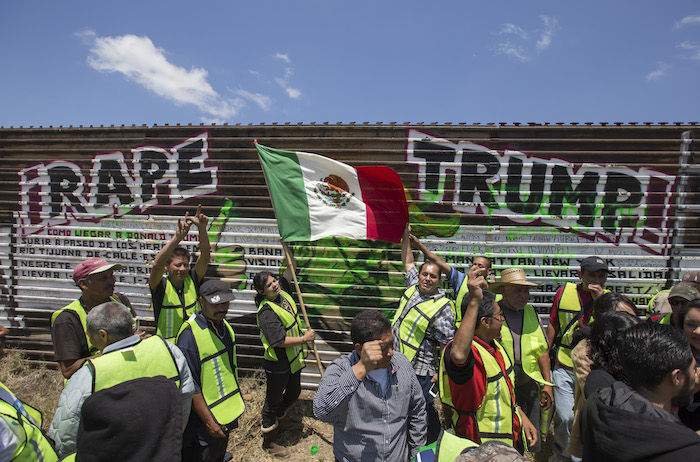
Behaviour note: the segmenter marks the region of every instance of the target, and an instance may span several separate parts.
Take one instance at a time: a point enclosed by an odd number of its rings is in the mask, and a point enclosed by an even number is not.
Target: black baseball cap
[[[591,257],[587,257],[581,261],[581,270],[585,270],[591,272],[597,271],[602,269],[603,270],[609,271],[608,264],[603,258],[594,256],[589,256]]]
[[[211,304],[218,304],[228,302],[235,299],[234,295],[231,291],[230,286],[225,282],[218,279],[212,279],[203,283],[200,287],[200,295]]]

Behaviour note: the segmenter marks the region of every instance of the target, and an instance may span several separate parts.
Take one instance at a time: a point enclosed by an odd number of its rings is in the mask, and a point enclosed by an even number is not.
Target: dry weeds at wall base
[[[10,349],[0,361],[0,380],[21,400],[40,410],[44,418],[44,430],[47,431],[53,418],[63,386],[63,380],[60,372],[41,366],[31,366],[22,354]],[[293,456],[288,461],[333,461],[332,448],[333,430],[332,425],[316,420],[313,416],[312,410],[313,392],[303,391],[301,397],[291,408],[287,418],[281,423],[280,443],[286,445]],[[264,374],[258,371],[251,377],[241,378],[241,388],[244,394],[251,394],[251,399],[246,401],[246,411],[239,421],[239,428],[232,431],[229,440],[228,451],[232,453],[234,462],[265,462],[277,460],[268,455],[261,447],[262,439],[260,433],[261,411],[265,396],[265,387]],[[310,456],[310,448],[315,445],[320,448],[316,456]]]

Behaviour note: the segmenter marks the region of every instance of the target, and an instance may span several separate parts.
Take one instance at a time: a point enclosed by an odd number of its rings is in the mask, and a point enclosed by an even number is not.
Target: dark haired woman
[[[265,402],[262,411],[262,420],[263,448],[273,456],[283,458],[289,457],[289,451],[276,442],[279,424],[279,420],[284,418],[287,410],[297,399],[301,390],[300,378],[304,363],[306,343],[314,341],[316,333],[310,329],[303,331],[304,325],[290,292],[288,280],[295,268],[294,257],[290,255],[291,266],[287,267],[282,278],[278,279],[272,273],[265,271],[256,274],[253,280],[253,285],[256,291],[255,301],[257,308],[257,319],[264,351],[264,359],[263,363],[266,375],[267,387]]]
[[[576,380],[576,391],[578,407],[574,406],[575,414],[571,437],[567,451],[574,456],[583,457],[583,448],[581,440],[579,411],[586,399],[597,390],[609,385],[618,380],[625,380],[624,374],[621,367],[617,350],[616,338],[620,333],[633,326],[642,323],[641,319],[630,313],[629,309],[617,309],[626,305],[634,307],[625,296],[622,304],[614,304],[613,311],[605,311],[596,319],[592,325],[589,338],[581,342],[586,358],[573,361]],[[574,356],[572,352],[572,361]]]
[[[700,431],[700,390],[700,382],[697,381],[700,364],[700,299],[696,299],[690,301],[681,308],[678,313],[679,322],[682,327],[684,332],[690,343],[692,352],[696,361],[696,388],[692,403],[679,409],[678,414],[682,422],[687,426],[695,431]]]

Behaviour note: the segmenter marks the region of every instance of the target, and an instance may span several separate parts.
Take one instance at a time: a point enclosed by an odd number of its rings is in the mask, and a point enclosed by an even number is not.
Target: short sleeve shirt
[[[422,295],[418,290],[408,302],[405,311],[424,301],[431,299],[444,299],[445,303],[444,307],[434,318],[427,331],[424,339],[421,344],[414,360],[414,368],[418,376],[434,375],[436,372],[436,348],[438,344],[447,345],[453,338],[455,333],[454,318],[454,312],[448,299],[442,291],[432,295]],[[407,288],[408,288],[418,283],[418,270],[414,267],[406,273],[404,281]],[[396,343],[398,336],[398,323],[393,329],[394,338]]]
[[[54,361],[66,361],[70,360],[74,361],[91,356],[85,332],[78,316],[70,311],[63,311],[57,316],[51,329],[51,333],[54,349]],[[114,298],[129,308],[133,316],[137,316],[136,315],[127,297],[120,293],[115,293]]]
[[[159,314],[162,307],[167,285],[167,277],[163,276],[155,290],[151,289],[151,297],[155,320],[158,321]],[[190,270],[188,275],[194,283],[196,292],[199,294],[199,288],[202,281],[198,277],[194,266]],[[179,296],[182,304],[184,304],[184,294],[182,290],[175,289]]]
[[[278,361],[263,360],[263,365],[266,372],[273,373],[285,373],[290,371],[290,364],[286,354],[285,349],[277,346],[286,339],[286,332],[280,319],[274,311],[270,308],[264,307],[258,314],[258,321],[263,334],[275,351]],[[290,294],[290,283],[282,276],[279,281],[282,290]],[[281,304],[284,301],[280,295],[276,301]]]

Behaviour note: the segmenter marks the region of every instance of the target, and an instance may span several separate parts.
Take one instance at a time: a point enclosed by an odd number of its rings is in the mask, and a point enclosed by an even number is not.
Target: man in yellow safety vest
[[[79,450],[87,460],[126,460],[135,461],[164,460],[179,456],[180,447],[172,448],[173,444],[181,444],[183,423],[189,413],[194,389],[193,381],[183,354],[172,344],[157,336],[142,339],[134,333],[134,321],[127,307],[117,302],[106,302],[91,309],[86,318],[87,332],[91,342],[101,353],[90,359],[73,375],[62,392],[49,434],[56,444],[57,453],[62,457]],[[78,441],[95,443],[78,447]],[[148,419],[134,418],[145,412]]]
[[[245,408],[238,382],[237,363],[234,331],[225,319],[231,301],[235,298],[228,284],[220,280],[212,279],[201,285],[199,303],[203,308],[183,324],[177,339],[177,344],[185,356],[190,367],[195,383],[195,394],[192,401],[192,409],[183,440],[183,460],[194,460],[204,462],[221,462],[225,456],[230,431],[237,427],[239,418]]]
[[[594,301],[606,292],[604,287],[609,271],[607,261],[600,257],[591,256],[583,259],[578,273],[581,283],[568,282],[557,291],[550,312],[550,318],[546,332],[548,343],[557,355],[552,374],[552,380],[555,385],[554,389],[555,413],[553,453],[552,462],[569,462],[572,456],[567,452],[574,416],[573,408],[575,389],[575,382],[571,357],[573,334],[578,327],[590,323]]]
[[[522,453],[525,447],[523,435],[527,438],[527,444],[534,445],[538,440],[537,430],[517,405],[515,398],[513,364],[499,340],[504,319],[501,307],[496,303],[494,294],[483,290],[488,285],[477,267],[472,266],[468,273],[468,303],[463,321],[454,338],[444,350],[440,366],[440,396],[443,404],[452,409],[452,425],[456,435],[478,443],[494,440],[501,441],[517,449]]]
[[[155,257],[149,278],[149,285],[151,293],[152,305],[156,322],[156,334],[174,343],[177,335],[184,321],[201,308],[198,301],[199,295],[199,288],[207,271],[210,254],[210,244],[207,232],[208,217],[201,212],[201,205],[199,205],[196,214],[191,218],[187,212],[184,219],[178,219],[174,236],[159,252]],[[195,225],[198,231],[199,239],[199,255],[193,268],[190,268],[190,252],[179,244],[188,235],[191,225]],[[163,273],[167,268],[167,277],[163,278]]]
[[[427,445],[438,439],[440,427],[438,415],[433,402],[437,392],[437,367],[440,351],[454,337],[454,304],[439,288],[440,280],[440,270],[436,262],[426,261],[417,270],[411,248],[410,233],[408,224],[402,238],[402,259],[406,273],[404,281],[407,288],[402,297],[392,322],[392,331],[394,338],[394,349],[404,354],[412,363],[426,400],[426,408],[428,419],[428,432]]]
[[[539,317],[533,306],[529,304],[530,290],[539,285],[528,280],[522,268],[508,268],[501,271],[501,280],[488,286],[489,291],[502,295],[499,305],[505,318],[501,330],[501,343],[514,366],[516,402],[525,413],[536,428],[540,428],[541,410],[547,411],[553,404],[553,396],[550,365],[549,348]],[[539,453],[540,445],[538,440],[538,444],[529,446],[529,452]]]

